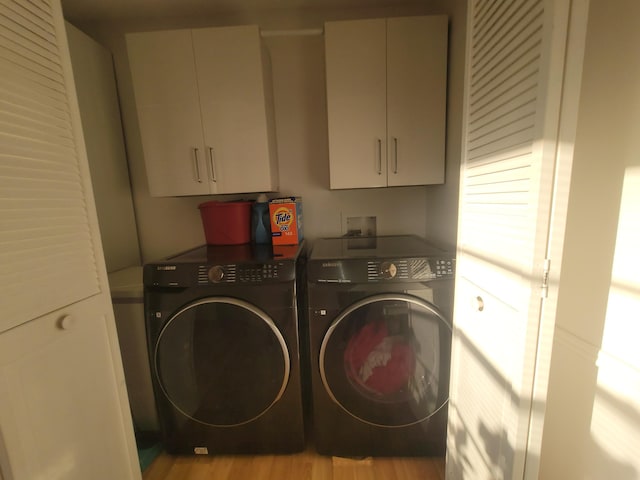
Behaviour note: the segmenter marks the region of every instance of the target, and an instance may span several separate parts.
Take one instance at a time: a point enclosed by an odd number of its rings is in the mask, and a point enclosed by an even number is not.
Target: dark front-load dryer
[[[442,455],[445,450],[451,339],[451,315],[453,298],[454,257],[414,236],[391,236],[371,238],[336,238],[315,240],[308,262],[308,300],[313,409],[313,431],[315,447],[319,453],[338,456],[399,456]]]
[[[160,425],[166,450],[171,453],[188,454],[245,453],[279,453],[299,451],[304,448],[304,438],[299,355],[297,293],[302,246],[278,247],[276,254],[269,245],[247,245],[232,246],[204,246],[144,267],[145,311],[151,371]]]

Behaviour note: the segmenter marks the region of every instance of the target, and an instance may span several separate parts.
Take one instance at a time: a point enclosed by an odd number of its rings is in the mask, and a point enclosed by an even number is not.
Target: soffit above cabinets
[[[197,15],[230,14],[286,9],[360,8],[437,5],[437,0],[178,0],[61,0],[65,18],[74,21],[117,20],[131,20],[143,18],[163,18],[179,16],[184,17]]]

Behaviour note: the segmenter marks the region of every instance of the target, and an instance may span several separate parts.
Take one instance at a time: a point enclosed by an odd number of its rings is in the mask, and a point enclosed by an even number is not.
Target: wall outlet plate
[[[342,235],[350,237],[355,236],[365,236],[369,237],[376,236],[377,226],[377,216],[364,216],[346,215],[342,214],[341,217],[342,225]]]

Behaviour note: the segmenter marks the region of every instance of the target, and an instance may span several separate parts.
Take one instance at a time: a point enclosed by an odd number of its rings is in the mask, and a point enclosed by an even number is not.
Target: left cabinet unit
[[[175,196],[276,191],[278,177],[273,102],[269,56],[262,44],[258,27],[251,25],[132,33],[125,35],[149,187],[152,196]]]

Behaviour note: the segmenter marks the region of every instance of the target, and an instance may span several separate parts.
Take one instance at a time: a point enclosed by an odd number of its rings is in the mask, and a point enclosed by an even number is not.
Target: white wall
[[[426,190],[426,238],[455,252],[457,233],[458,199],[459,190],[460,162],[462,155],[462,118],[467,18],[467,0],[442,0],[440,4],[443,12],[449,15],[448,76],[446,150],[445,185],[431,186]]]
[[[607,2],[590,0],[589,16],[577,129],[558,303],[540,466],[540,478],[584,479],[595,478],[637,479],[640,475],[640,461],[637,454],[640,449],[640,358],[637,347],[640,324],[637,313],[640,308],[640,283],[636,266],[640,268],[639,234],[640,202],[637,189],[640,184],[640,61],[640,4],[635,0],[618,0]]]
[[[87,154],[90,170],[107,271],[111,272],[135,265],[140,265],[140,253],[123,135],[112,58],[110,52],[87,35],[67,22],[66,28]]]
[[[303,197],[305,235],[308,239],[344,234],[342,216],[377,216],[377,234],[412,233],[427,237],[445,246],[453,246],[455,242],[458,155],[448,160],[446,186],[430,186],[334,191],[328,189],[329,180],[324,69],[324,45],[322,36],[266,37],[265,42],[272,56],[280,180],[280,193],[284,195],[296,194]],[[426,7],[397,7],[392,9],[373,9],[281,11],[251,15],[229,15],[225,17],[183,18],[129,22],[100,22],[78,26],[108,47],[114,55],[124,122],[143,261],[149,261],[203,243],[204,238],[197,205],[214,197],[151,198],[148,192],[124,39],[125,32],[159,29],[255,23],[266,29],[319,28],[327,20],[438,13],[448,13]],[[253,198],[217,195],[216,199]],[[426,200],[431,191],[439,192],[430,200]],[[437,228],[426,224],[438,221]],[[456,125],[454,115],[448,124]]]

